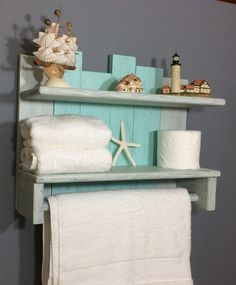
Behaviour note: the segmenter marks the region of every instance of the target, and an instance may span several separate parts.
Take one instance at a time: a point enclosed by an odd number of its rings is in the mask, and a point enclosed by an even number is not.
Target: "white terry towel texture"
[[[112,156],[110,151],[106,148],[100,149],[91,149],[89,150],[77,149],[69,147],[59,147],[59,148],[55,146],[54,148],[49,148],[36,151],[31,148],[24,148],[21,152],[21,164],[23,169],[33,171],[39,174],[48,174],[69,173],[102,172],[109,171],[112,165]]]
[[[44,145],[49,146],[54,144],[61,145],[78,145],[82,148],[90,149],[97,148],[102,148],[107,146],[110,140],[111,136],[111,130],[107,127],[105,123],[99,119],[95,117],[90,116],[68,115],[56,115],[54,116],[38,116],[29,118],[23,121],[20,125],[20,129],[22,137],[27,141],[27,147],[31,147],[37,150],[42,148]]]
[[[102,172],[110,170],[112,163],[112,156],[107,147],[111,137],[111,130],[100,120],[94,117],[89,116],[67,115],[59,115],[55,116],[40,116],[29,118],[23,121],[20,126],[21,134],[24,139],[23,144],[23,148],[20,156],[23,169],[36,172],[38,174],[78,173],[85,172]]]
[[[86,193],[64,194],[48,198],[50,207],[50,220],[45,214],[44,231],[43,285],[151,285],[193,285],[189,260],[191,244],[191,205],[189,195],[185,189],[177,188],[175,189],[134,190],[106,191]]]

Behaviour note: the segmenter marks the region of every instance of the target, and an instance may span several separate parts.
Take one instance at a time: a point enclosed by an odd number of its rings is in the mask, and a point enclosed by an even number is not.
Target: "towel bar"
[[[190,194],[191,203],[192,202],[197,202],[199,198],[197,194]],[[43,207],[44,211],[48,211],[49,209],[49,204],[47,200],[45,201],[44,202]]]

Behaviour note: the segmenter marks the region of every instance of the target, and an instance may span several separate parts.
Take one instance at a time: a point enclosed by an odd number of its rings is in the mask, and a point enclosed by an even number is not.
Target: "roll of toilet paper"
[[[201,131],[194,131],[164,130],[162,131],[158,131],[158,141],[157,158],[157,162],[158,166],[162,168],[183,169],[198,169],[199,167],[200,148],[201,144]]]

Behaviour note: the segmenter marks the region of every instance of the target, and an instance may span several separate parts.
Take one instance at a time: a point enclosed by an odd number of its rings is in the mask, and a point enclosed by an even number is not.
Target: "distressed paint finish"
[[[196,193],[198,196],[197,206],[202,209],[209,211],[214,211],[216,207],[216,192],[217,178],[215,177],[209,177],[208,179],[204,179],[202,178],[191,180],[192,179],[180,180],[176,183],[178,187],[184,187],[188,189],[190,193]]]
[[[17,178],[16,191],[16,208],[18,212],[19,213],[23,216],[29,220],[34,224],[39,224],[43,223],[44,210],[43,206],[44,200],[44,184],[38,184],[40,183],[35,184],[25,179],[18,176]]]
[[[189,108],[211,106],[225,106],[225,99],[217,98],[187,97],[189,96],[175,96],[171,95],[155,94],[137,93],[131,92],[129,93],[112,91],[96,90],[91,90],[72,88],[59,88],[53,87],[39,86],[23,92],[21,94],[21,98],[26,100],[39,101],[44,101],[71,102],[97,104],[104,104],[138,106],[146,106],[159,108],[160,107],[167,107],[171,109],[176,108]],[[106,85],[109,85],[109,81]]]
[[[95,173],[79,173],[59,174],[55,174],[39,175],[21,170],[18,171],[19,175],[25,179],[33,183],[38,183],[42,184],[55,183],[59,184],[64,183],[89,182],[116,181],[157,180],[165,180],[171,183],[175,180],[189,179],[208,178],[215,178],[221,175],[220,171],[216,170],[202,168],[198,169],[186,170],[166,169],[155,166],[139,166],[135,167],[117,166],[107,172]]]

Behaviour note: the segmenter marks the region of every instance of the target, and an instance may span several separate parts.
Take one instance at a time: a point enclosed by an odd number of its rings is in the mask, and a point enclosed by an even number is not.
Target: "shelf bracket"
[[[41,224],[43,223],[44,211],[43,206],[44,196],[45,192],[44,194],[45,187],[44,189],[44,184],[35,184],[27,180],[18,177],[16,181],[17,181],[16,188],[16,208],[18,212],[19,213],[23,216],[29,220],[34,224]]]
[[[183,179],[177,180],[177,187],[182,187],[187,188],[190,194],[195,192],[198,196],[197,206],[202,209],[209,211],[214,211],[216,207],[216,186],[217,178],[215,177],[211,177],[209,178],[205,178],[187,179]]]

